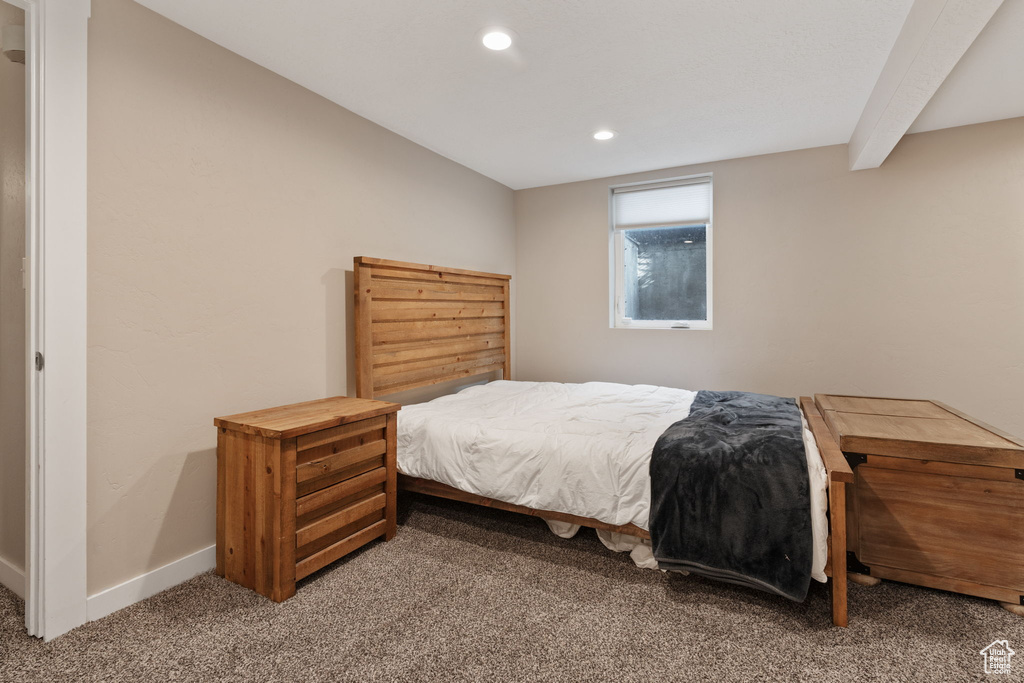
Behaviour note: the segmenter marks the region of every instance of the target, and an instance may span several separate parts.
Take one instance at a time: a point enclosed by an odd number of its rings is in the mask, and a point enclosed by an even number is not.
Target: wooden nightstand
[[[214,419],[218,429],[217,534],[216,573],[279,602],[295,595],[295,582],[382,535],[389,541],[396,531],[396,431],[398,404],[374,400],[336,397]]]

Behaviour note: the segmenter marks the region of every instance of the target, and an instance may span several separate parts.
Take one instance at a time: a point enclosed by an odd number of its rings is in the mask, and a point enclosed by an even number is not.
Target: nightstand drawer
[[[381,508],[325,534],[297,547],[296,552],[296,559],[300,561],[311,556],[328,547],[386,518],[386,508]]]
[[[368,440],[383,439],[386,425],[386,416],[381,416],[323,430],[300,436],[296,440],[296,447],[300,454],[304,451],[314,448],[329,446],[336,448],[347,448],[346,444],[353,439],[369,436]]]
[[[297,525],[296,540],[297,547],[300,548],[341,529],[355,523],[386,507],[386,495],[382,489],[378,492],[368,492],[347,505],[335,509],[315,517],[303,525],[300,520]]]
[[[386,534],[387,522],[384,518],[376,522],[305,558],[298,561],[295,571],[297,580],[303,578],[316,571],[374,539]]]
[[[374,469],[383,467],[387,446],[383,428],[374,428],[356,436],[350,436],[331,442],[319,444],[306,450],[298,450],[296,468],[297,496],[303,496],[328,487]]]
[[[298,498],[296,502],[297,527],[301,528],[313,519],[345,506],[364,496],[377,492],[383,492],[387,474],[386,468],[382,466],[339,483]]]

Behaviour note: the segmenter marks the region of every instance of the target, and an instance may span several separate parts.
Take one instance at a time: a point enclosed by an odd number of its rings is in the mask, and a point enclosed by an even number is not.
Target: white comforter
[[[649,462],[654,444],[667,427],[688,415],[696,392],[655,386],[600,383],[572,384],[496,381],[424,403],[402,407],[398,421],[398,468],[407,475],[437,481],[468,492],[540,510],[550,510],[588,517],[616,525],[632,523],[647,530],[650,504]],[[815,549],[812,576],[824,582],[827,531],[824,469],[809,430],[804,430],[811,487],[812,526]]]

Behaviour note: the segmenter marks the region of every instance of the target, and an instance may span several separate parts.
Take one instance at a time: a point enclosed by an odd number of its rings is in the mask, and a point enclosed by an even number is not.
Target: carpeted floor
[[[46,644],[23,634],[23,602],[0,588],[0,680],[7,681],[440,681],[862,681],[953,681],[986,679],[979,651],[995,639],[1006,639],[1021,653],[1005,681],[1024,680],[1024,621],[988,601],[891,583],[874,588],[851,586],[850,629],[830,627],[827,588],[815,583],[805,604],[702,579],[636,569],[625,555],[608,553],[589,530],[568,541],[553,536],[539,519],[411,495],[403,507],[398,536],[390,543],[377,542],[302,582],[296,597],[279,605],[208,573]]]

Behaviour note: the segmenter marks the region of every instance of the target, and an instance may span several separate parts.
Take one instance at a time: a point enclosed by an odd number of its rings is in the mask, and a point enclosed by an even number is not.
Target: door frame
[[[87,110],[87,46],[91,0],[5,0],[25,11],[27,101],[26,180],[27,357],[28,387],[27,461],[26,624],[29,634],[48,640],[86,622],[86,570],[86,397]],[[36,369],[37,352],[42,354],[43,366]]]

